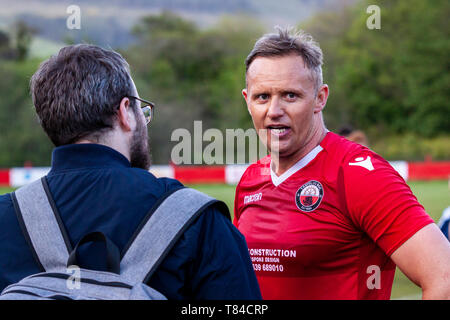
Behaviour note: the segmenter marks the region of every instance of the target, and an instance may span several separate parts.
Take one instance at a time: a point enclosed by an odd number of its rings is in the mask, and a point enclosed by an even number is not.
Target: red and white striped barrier
[[[215,183],[220,184],[224,183],[229,184],[237,184],[248,165],[242,165],[203,166],[193,165],[186,166],[164,165],[154,165],[149,169],[156,177],[165,177],[174,178],[186,184],[208,184]],[[405,180],[425,180],[450,179],[450,161],[436,162],[418,162],[392,161],[390,163],[399,173]],[[51,167],[30,167],[28,168],[22,168],[0,169],[0,186],[19,187],[25,184],[38,179],[48,173]]]

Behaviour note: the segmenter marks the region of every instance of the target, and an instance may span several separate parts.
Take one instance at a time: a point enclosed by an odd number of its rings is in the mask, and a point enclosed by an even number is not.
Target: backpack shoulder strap
[[[47,185],[46,177],[42,178],[16,190],[11,196],[19,223],[23,233],[29,245],[33,255],[42,271],[51,271],[66,268],[67,261],[71,250],[71,245],[68,237]]]
[[[147,282],[160,264],[183,233],[190,224],[208,206],[219,201],[200,192],[190,188],[183,188],[177,190],[162,200],[156,210],[152,210],[144,220],[131,240],[130,245],[123,256],[120,267],[122,276],[132,283]]]

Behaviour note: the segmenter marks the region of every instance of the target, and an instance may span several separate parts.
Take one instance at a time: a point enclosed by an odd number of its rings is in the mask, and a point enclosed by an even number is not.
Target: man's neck
[[[320,131],[320,132],[315,135],[313,139],[302,148],[298,152],[285,157],[281,156],[271,153],[271,170],[278,176],[280,176],[288,170],[294,165],[302,159],[321,143],[324,138],[329,131],[324,127]]]

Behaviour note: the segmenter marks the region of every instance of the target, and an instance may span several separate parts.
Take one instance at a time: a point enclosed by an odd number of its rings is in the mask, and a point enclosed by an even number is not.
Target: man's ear
[[[243,89],[242,90],[242,94],[243,96],[247,103],[247,94],[248,96],[247,89],[245,88]]]
[[[324,84],[319,88],[316,98],[316,101],[314,111],[316,113],[320,112],[324,109],[328,98],[329,92],[329,90],[328,85]]]
[[[131,125],[130,106],[130,102],[129,98],[125,97],[121,100],[119,109],[117,114],[120,127],[125,131],[131,131]]]
[[[248,97],[248,93],[246,88],[245,87],[242,91],[242,94],[246,102],[248,111],[251,116],[251,111],[249,106]]]

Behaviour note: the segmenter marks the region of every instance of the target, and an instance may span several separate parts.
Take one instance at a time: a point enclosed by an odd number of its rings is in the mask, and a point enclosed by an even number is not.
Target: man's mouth
[[[279,125],[275,125],[273,126],[268,126],[267,128],[270,132],[271,135],[275,135],[280,137],[284,136],[289,133],[291,127]]]
[[[286,128],[275,128],[271,129],[272,132],[276,134],[280,134],[286,131],[288,129]]]

